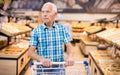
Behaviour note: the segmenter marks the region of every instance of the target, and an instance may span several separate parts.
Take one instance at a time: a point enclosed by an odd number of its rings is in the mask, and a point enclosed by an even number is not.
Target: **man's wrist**
[[[38,56],[37,60],[41,62],[44,60],[44,57],[40,56]]]

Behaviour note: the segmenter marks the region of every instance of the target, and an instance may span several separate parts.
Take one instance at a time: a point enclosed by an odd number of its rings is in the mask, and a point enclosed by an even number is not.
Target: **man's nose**
[[[47,12],[44,12],[43,15],[46,16],[47,14]]]

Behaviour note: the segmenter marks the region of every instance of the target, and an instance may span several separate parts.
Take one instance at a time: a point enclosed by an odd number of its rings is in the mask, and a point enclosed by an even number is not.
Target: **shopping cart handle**
[[[41,62],[32,62],[31,60],[30,65],[31,66],[35,64],[36,65],[41,65],[43,63]],[[65,62],[52,62],[52,64],[65,64]]]
[[[35,64],[34,63],[34,62],[31,61],[29,64],[30,64],[30,67]]]
[[[85,61],[83,62],[85,66],[88,66],[88,61]]]
[[[87,66],[88,66],[88,62],[86,61],[75,61],[75,64],[83,64]],[[31,60],[30,65],[31,66],[35,64],[36,65],[41,65],[43,63],[39,62],[32,62]],[[65,62],[52,62],[52,64],[65,64]]]

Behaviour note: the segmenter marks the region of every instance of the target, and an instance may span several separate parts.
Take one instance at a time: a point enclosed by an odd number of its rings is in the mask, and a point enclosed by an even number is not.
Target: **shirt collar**
[[[54,22],[52,26],[52,28],[57,28],[57,24]],[[43,23],[42,25],[43,29],[46,29],[47,28],[45,24]]]

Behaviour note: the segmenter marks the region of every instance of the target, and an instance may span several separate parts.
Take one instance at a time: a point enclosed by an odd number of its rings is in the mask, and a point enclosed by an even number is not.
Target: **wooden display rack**
[[[117,71],[118,70],[118,66],[115,67],[110,65],[116,64],[114,65],[120,65],[118,64],[120,63],[116,62],[116,59],[112,57],[112,56],[108,54],[107,50],[102,51],[98,50],[94,50],[96,51],[90,51],[89,56],[89,61],[91,69],[92,75],[109,75],[107,74],[114,75],[119,75],[120,73],[120,71]],[[108,69],[109,67],[110,69]],[[114,69],[113,71],[112,69],[113,69]],[[116,70],[116,71],[114,70],[117,69]]]
[[[20,75],[20,74],[25,67],[28,63],[30,61],[30,57],[28,56],[28,52],[26,48],[25,50],[24,50],[19,54],[14,54],[16,55],[10,54],[1,54],[0,57],[0,66],[1,64],[0,69],[0,74],[3,75]]]
[[[89,37],[81,37],[80,40],[80,45],[79,45],[81,50],[84,55],[84,56],[88,56],[89,52],[89,50],[96,50],[97,48],[98,42],[91,41]]]
[[[22,32],[15,34],[11,35],[12,33],[9,35],[3,32],[0,32],[0,34],[6,36],[8,39],[8,45],[4,48],[0,50],[0,75],[24,75],[22,74],[24,69],[25,69],[28,64],[30,60],[30,57],[28,55],[28,47],[23,48],[22,51],[19,52],[19,50],[17,53],[16,48],[13,48],[14,51],[10,51],[12,52],[8,51],[7,53],[6,48],[9,47],[9,46],[17,43],[21,43],[21,41],[19,40],[18,42],[17,36],[21,35],[22,37],[22,34],[26,34],[25,35],[31,32],[30,28],[29,30],[24,31],[26,32]],[[13,43],[10,44],[11,40],[10,42],[11,38],[15,39],[14,40]],[[30,42],[28,40],[28,43],[26,42],[25,41],[25,45],[30,45],[28,44]],[[14,53],[15,50],[16,53]],[[22,38],[18,38],[20,39]]]

